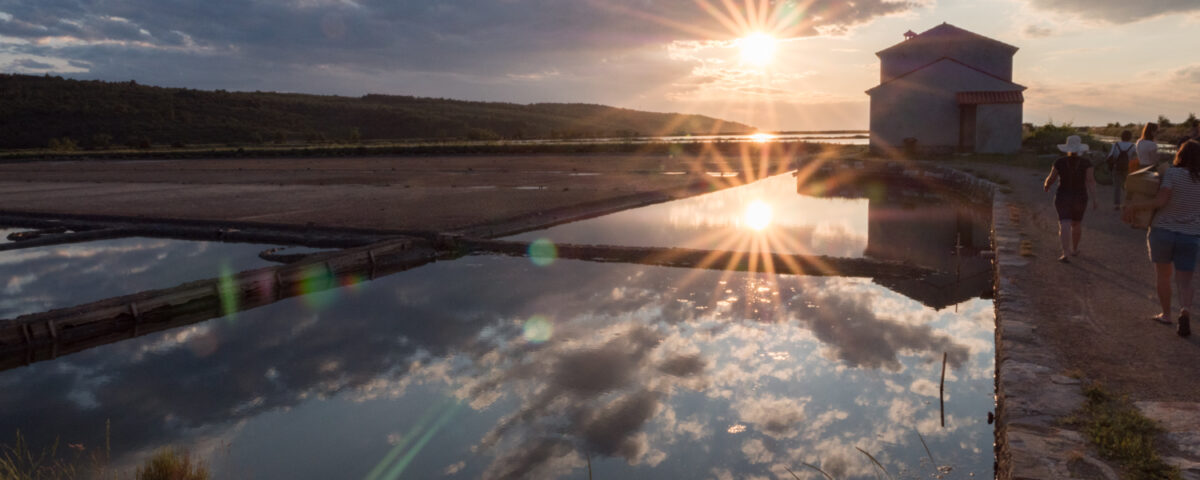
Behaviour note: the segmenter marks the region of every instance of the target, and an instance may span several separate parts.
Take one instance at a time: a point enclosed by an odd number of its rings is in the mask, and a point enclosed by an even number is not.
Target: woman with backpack
[[[1114,143],[1106,159],[1109,169],[1112,173],[1114,210],[1119,210],[1123,202],[1124,192],[1124,184],[1127,176],[1130,171],[1130,166],[1135,146],[1131,141],[1132,133],[1129,129],[1121,132],[1119,141]]]
[[[1068,255],[1075,256],[1079,254],[1078,248],[1082,231],[1081,223],[1090,196],[1092,208],[1096,209],[1098,205],[1094,192],[1093,168],[1090,161],[1079,155],[1088,150],[1089,146],[1081,141],[1079,135],[1072,135],[1067,138],[1067,143],[1056,147],[1067,155],[1057,159],[1044,183],[1044,190],[1048,192],[1057,181],[1059,186],[1055,193],[1054,202],[1059,220],[1059,233],[1063,253],[1058,261],[1069,264]]]
[[[1149,200],[1131,202],[1124,208],[1123,217],[1131,217],[1136,210],[1157,209],[1147,235],[1148,250],[1156,271],[1156,288],[1162,313],[1152,318],[1163,323],[1171,323],[1171,278],[1174,273],[1176,287],[1179,291],[1180,314],[1178,318],[1177,334],[1185,337],[1190,335],[1190,310],[1194,292],[1191,283],[1200,249],[1200,142],[1188,141],[1179,148],[1171,167],[1164,174],[1156,197]]]

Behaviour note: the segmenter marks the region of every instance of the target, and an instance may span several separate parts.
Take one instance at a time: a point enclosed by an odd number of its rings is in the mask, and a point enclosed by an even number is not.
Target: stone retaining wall
[[[1086,440],[1082,434],[1059,425],[1058,419],[1074,412],[1083,402],[1079,380],[1065,376],[1059,360],[1041,341],[1032,317],[1029,299],[1013,283],[1014,272],[1028,265],[1029,260],[1021,254],[1021,210],[1008,201],[1007,194],[997,191],[993,200],[993,240],[995,249],[996,293],[995,301],[996,319],[996,452],[997,460],[996,477],[1001,480],[1042,479],[1118,479],[1118,474],[1104,463],[1089,456]]]

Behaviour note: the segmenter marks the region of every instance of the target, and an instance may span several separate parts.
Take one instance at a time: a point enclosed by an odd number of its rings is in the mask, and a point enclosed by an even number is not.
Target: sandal
[[[1173,322],[1168,318],[1164,315],[1160,314],[1152,317],[1151,316],[1151,320],[1159,323],[1166,324],[1172,324]]]
[[[1064,263],[1071,263],[1066,255],[1063,255],[1058,258],[1058,260],[1059,262]]]

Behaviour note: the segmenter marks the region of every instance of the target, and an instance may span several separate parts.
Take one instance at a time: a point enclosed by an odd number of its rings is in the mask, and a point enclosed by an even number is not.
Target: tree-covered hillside
[[[266,92],[227,92],[145,86],[132,82],[79,81],[59,77],[0,74],[0,148],[32,148],[71,143],[87,148],[160,145],[351,142],[401,139],[466,140],[608,137],[687,134],[748,133],[754,128],[705,116],[646,112],[588,104],[515,104],[369,94],[359,98]]]

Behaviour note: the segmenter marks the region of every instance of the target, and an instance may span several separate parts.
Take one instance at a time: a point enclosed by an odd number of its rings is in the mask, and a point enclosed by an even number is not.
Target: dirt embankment
[[[477,234],[496,234],[586,215],[736,185],[788,170],[793,157],[789,154],[729,156],[713,153],[693,156],[637,155],[410,157],[83,161],[0,164],[0,211],[76,215],[103,215],[398,230],[472,231]]]

